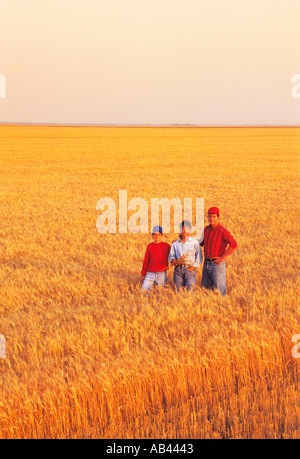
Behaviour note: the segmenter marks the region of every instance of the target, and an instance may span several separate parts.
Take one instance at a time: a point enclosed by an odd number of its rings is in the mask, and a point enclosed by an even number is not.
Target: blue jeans
[[[211,289],[211,290],[218,289],[224,297],[226,294],[226,265],[224,261],[219,264],[217,264],[211,261],[205,260],[204,262],[203,269],[201,285],[202,288]]]
[[[146,291],[150,292],[153,286],[153,284],[155,284],[159,287],[164,287],[167,282],[167,271],[162,271],[164,272],[147,272],[141,288]]]
[[[196,269],[192,270],[194,271],[189,271],[188,268],[180,265],[179,265],[175,267],[174,272],[174,277],[173,277],[176,288],[179,291],[181,288],[186,287],[188,291],[196,287]]]

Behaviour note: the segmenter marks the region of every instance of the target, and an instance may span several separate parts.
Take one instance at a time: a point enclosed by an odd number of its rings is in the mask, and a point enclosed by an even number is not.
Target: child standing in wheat
[[[175,267],[174,272],[174,281],[177,291],[185,287],[189,291],[195,288],[196,284],[196,268],[200,268],[202,261],[202,254],[198,240],[190,236],[192,225],[188,220],[184,220],[180,225],[181,232],[177,240],[173,241],[169,256],[169,262]]]
[[[165,287],[167,280],[168,258],[171,246],[167,243],[162,241],[163,232],[161,226],[154,226],[152,231],[153,243],[148,244],[145,255],[141,274],[143,278],[142,290],[150,292],[154,283],[159,287]]]

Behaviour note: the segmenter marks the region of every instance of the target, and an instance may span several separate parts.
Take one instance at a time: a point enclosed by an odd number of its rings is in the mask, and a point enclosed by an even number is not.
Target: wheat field
[[[0,359],[0,438],[102,438],[137,439],[300,438],[299,359],[292,356],[292,337],[300,333],[298,233],[299,217],[299,128],[80,127],[0,126],[1,217],[0,222],[0,333],[6,338],[6,358]],[[151,234],[100,234],[96,229],[98,199],[108,196],[117,202],[120,189],[127,189],[128,198],[141,197],[149,202],[152,197],[204,198],[205,210],[214,204],[221,208],[221,223],[230,230],[238,243],[238,248],[227,260],[227,297],[200,289],[202,267],[197,272],[197,286],[195,292],[175,294],[172,278],[173,268],[169,269],[169,286],[162,292],[152,291],[149,297],[141,294],[141,269],[146,246],[151,240]],[[178,234],[165,234],[162,240],[171,243]]]

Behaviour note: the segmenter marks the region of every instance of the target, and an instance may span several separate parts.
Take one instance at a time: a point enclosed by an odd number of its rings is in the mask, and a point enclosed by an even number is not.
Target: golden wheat
[[[292,336],[300,333],[298,268],[298,216],[299,128],[166,128],[0,127],[1,216],[0,333],[6,337],[6,359],[0,359],[0,438],[300,438],[299,369],[300,360],[292,357]],[[201,270],[197,271],[197,289],[191,294],[175,294],[170,269],[169,286],[163,293],[153,291],[149,298],[141,294],[141,268],[146,245],[152,238],[146,234],[98,234],[96,202],[107,195],[117,202],[120,188],[128,190],[128,198],[143,197],[149,204],[152,197],[205,198],[205,206],[218,205],[221,209],[221,221],[232,233],[240,245],[227,261],[227,296],[200,290]],[[176,233],[163,236],[170,244]]]

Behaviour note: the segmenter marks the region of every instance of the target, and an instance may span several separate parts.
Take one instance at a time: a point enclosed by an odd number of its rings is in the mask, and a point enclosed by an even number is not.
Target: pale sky
[[[200,125],[282,125],[300,125],[300,98],[292,98],[292,77],[300,72],[300,0],[0,0],[0,73],[6,80],[5,98],[0,98],[0,122],[123,124],[157,124],[190,123]]]

